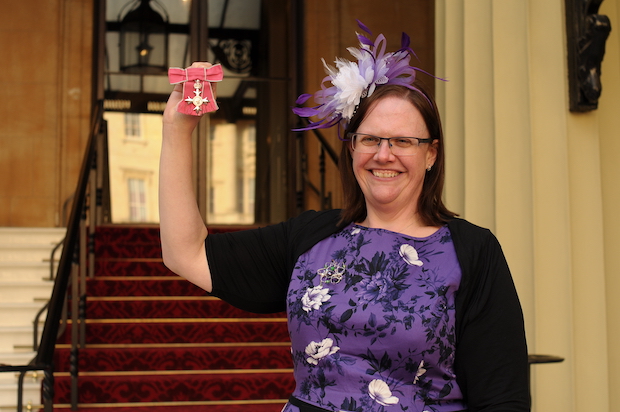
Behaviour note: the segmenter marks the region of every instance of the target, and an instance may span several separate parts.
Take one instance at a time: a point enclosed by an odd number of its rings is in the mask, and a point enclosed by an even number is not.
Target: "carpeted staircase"
[[[241,411],[264,412],[280,411],[294,387],[289,339],[284,314],[258,315],[240,311],[214,297],[169,271],[162,265],[158,227],[115,226],[97,227],[96,244],[96,276],[87,283],[87,346],[79,351],[79,411],[136,412],[180,411],[195,412]],[[55,411],[70,411],[70,390],[69,359],[71,330],[70,326],[60,339],[55,354]]]

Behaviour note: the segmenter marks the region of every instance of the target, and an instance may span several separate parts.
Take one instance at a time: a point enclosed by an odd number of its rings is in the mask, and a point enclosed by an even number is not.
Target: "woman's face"
[[[414,213],[417,209],[418,200],[421,192],[427,168],[434,164],[436,156],[436,143],[421,143],[413,155],[403,156],[397,156],[392,153],[387,141],[383,140],[377,153],[361,153],[351,149],[354,173],[364,195],[368,210],[374,210],[392,213],[409,212]],[[358,128],[357,132],[388,138],[395,137],[407,137],[430,138],[429,133],[422,116],[418,109],[411,103],[403,98],[394,96],[388,96],[376,102],[374,106],[368,112]]]

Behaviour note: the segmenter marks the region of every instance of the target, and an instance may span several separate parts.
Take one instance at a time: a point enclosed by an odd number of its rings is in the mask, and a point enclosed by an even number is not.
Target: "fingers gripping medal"
[[[186,69],[176,68],[170,68],[168,72],[169,80],[171,84],[183,83],[183,101],[178,104],[177,111],[185,114],[199,116],[206,113],[219,110],[213,94],[211,83],[222,81],[223,77],[223,71],[221,65],[217,64],[208,68],[200,67],[191,67]]]

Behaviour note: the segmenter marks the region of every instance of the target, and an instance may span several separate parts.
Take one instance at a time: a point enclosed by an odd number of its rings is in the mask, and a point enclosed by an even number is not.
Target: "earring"
[[[429,165],[426,170],[428,171],[426,172],[430,172],[432,168],[432,165]]]

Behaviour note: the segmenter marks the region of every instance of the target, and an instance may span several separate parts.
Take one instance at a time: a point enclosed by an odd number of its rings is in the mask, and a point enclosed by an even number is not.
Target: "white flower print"
[[[305,352],[308,357],[306,360],[309,364],[318,365],[319,360],[323,359],[325,357],[333,354],[337,352],[340,348],[337,346],[333,346],[334,341],[330,338],[325,338],[320,342],[316,342],[312,341],[306,346]]]
[[[400,256],[404,259],[407,264],[411,265],[422,266],[423,262],[419,259],[418,254],[415,248],[408,244],[402,244],[399,251]]]
[[[360,233],[361,229],[359,227],[355,227],[357,228],[354,228],[351,232],[352,235],[356,235],[356,234]]]
[[[371,381],[368,388],[370,397],[378,403],[384,406],[394,405],[399,402],[398,398],[392,395],[392,393],[388,386],[383,380],[376,379]]]
[[[413,382],[415,385],[419,380],[419,379],[427,370],[423,367],[425,366],[424,361],[425,360],[422,360],[419,365],[417,370],[416,375]]]
[[[316,310],[320,308],[324,302],[328,301],[332,296],[328,294],[330,289],[324,288],[320,285],[316,286],[311,288],[307,288],[306,292],[302,298],[302,306],[304,311],[309,312],[312,310]]]

